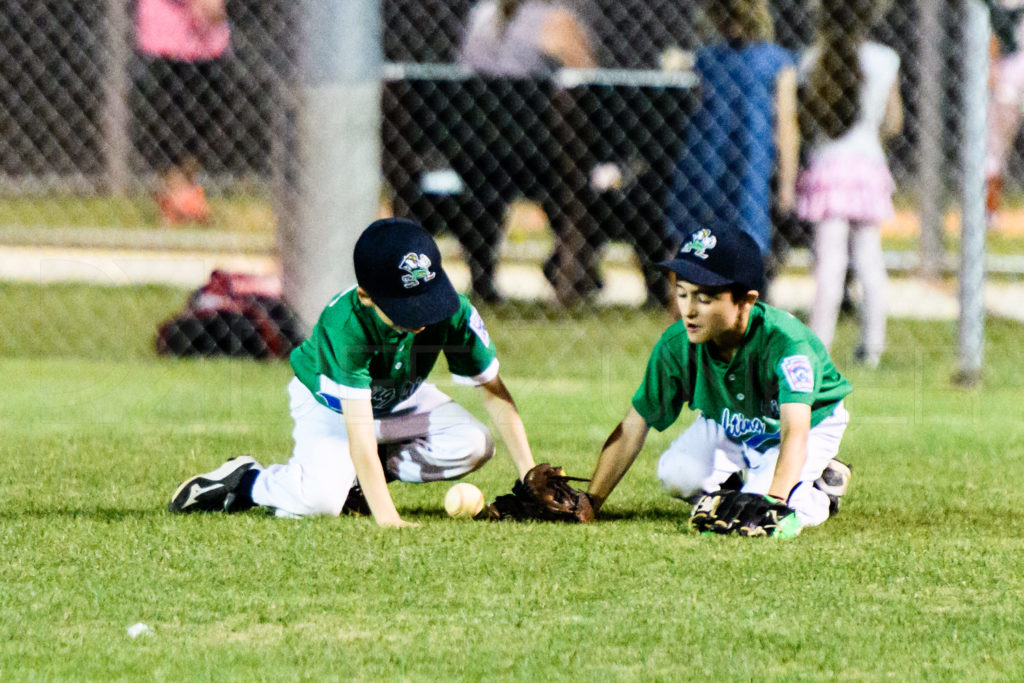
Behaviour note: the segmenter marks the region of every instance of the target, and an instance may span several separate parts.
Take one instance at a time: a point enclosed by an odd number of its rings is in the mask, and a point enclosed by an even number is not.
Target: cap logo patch
[[[692,234],[689,241],[683,244],[681,248],[681,253],[693,253],[694,256],[701,259],[708,259],[707,251],[714,248],[717,243],[717,238],[711,234],[710,230],[705,228],[698,231]]]
[[[429,270],[432,263],[428,256],[424,254],[417,254],[414,252],[409,252],[403,258],[398,268],[407,272],[402,277],[403,286],[408,289],[418,286],[421,280],[427,282],[435,278],[436,273]]]

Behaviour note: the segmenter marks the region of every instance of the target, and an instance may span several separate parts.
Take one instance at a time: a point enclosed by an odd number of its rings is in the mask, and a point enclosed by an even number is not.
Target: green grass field
[[[954,323],[891,322],[891,351],[876,373],[850,367],[852,323],[843,323],[835,356],[856,387],[847,404],[854,418],[841,451],[856,470],[841,515],[791,541],[696,536],[685,529],[688,506],[663,496],[655,476],[657,455],[683,425],[653,436],[596,524],[588,526],[495,524],[447,519],[441,503],[448,484],[391,485],[396,504],[420,528],[384,531],[365,518],[278,520],[259,513],[174,517],[165,512],[166,499],[183,478],[245,451],[265,464],[285,460],[291,444],[284,386],[291,375],[285,363],[162,361],[149,351],[155,325],[181,304],[184,293],[175,289],[0,286],[0,374],[5,379],[0,418],[0,680],[916,680],[1014,680],[1024,668],[1024,529],[1019,492],[1024,475],[1024,414],[1019,323],[990,322],[984,388],[970,392],[949,387],[956,356]],[[663,316],[616,309],[582,320],[518,308],[484,313],[503,360],[503,376],[520,404],[537,456],[587,477],[602,441],[625,411],[651,345],[665,324]],[[494,461],[468,478],[492,498],[510,488],[515,471],[501,448]],[[438,371],[440,386],[482,416],[474,390],[454,386]],[[130,639],[125,629],[138,621],[149,625],[153,635]]]
[[[4,216],[4,224],[33,229],[100,227],[131,230],[163,227],[155,201],[147,195],[139,194],[118,198],[114,197],[70,194],[54,194],[41,196],[0,195],[0,215]],[[275,219],[268,200],[252,188],[243,188],[236,192],[214,194],[210,195],[211,219],[207,227],[218,230],[227,230],[250,234],[273,234]]]

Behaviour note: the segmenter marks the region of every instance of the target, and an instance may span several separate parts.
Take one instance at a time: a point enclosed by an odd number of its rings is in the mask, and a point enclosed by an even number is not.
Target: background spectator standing
[[[801,128],[808,146],[807,166],[800,174],[798,184],[798,213],[802,219],[814,222],[814,244],[816,292],[809,325],[828,348],[833,340],[850,255],[863,292],[861,311],[861,340],[856,359],[872,367],[878,365],[885,342],[886,308],[886,271],[882,252],[880,223],[893,214],[892,194],[894,187],[881,142],[902,130],[902,110],[898,78],[900,59],[891,48],[866,39],[869,30],[886,9],[886,3],[875,0],[825,0],[820,10],[818,40],[801,62],[803,81],[800,114]]]
[[[165,222],[172,225],[190,222],[206,222],[210,216],[204,190],[198,182],[200,152],[215,133],[216,110],[224,105],[220,83],[226,79],[220,61],[229,49],[230,33],[224,0],[138,0],[136,8],[136,36],[137,48],[144,61],[144,75],[137,91],[160,116],[141,130],[140,148],[150,166],[159,170],[159,183],[154,194]]]
[[[989,228],[998,228],[998,213],[1008,158],[1019,131],[1024,103],[1024,0],[988,0],[993,28],[992,49],[992,63],[990,77],[990,96],[988,114],[986,167],[986,209]]]
[[[678,164],[667,208],[668,227],[681,242],[699,229],[718,223],[736,224],[755,239],[765,260],[768,289],[779,265],[773,257],[771,216],[773,174],[777,174],[777,208],[784,213],[794,210],[799,141],[796,114],[796,72],[792,53],[773,42],[774,31],[766,0],[709,0],[704,11],[719,36],[716,43],[696,49],[695,70],[700,79],[700,103],[686,127],[682,157]]]
[[[544,0],[483,0],[472,7],[468,20],[466,32],[460,52],[460,60],[473,69],[490,76],[524,77],[547,74],[558,67],[581,68],[593,68],[597,65],[588,31],[576,14],[565,4]]]
[[[559,67],[591,68],[596,66],[589,33],[578,16],[564,4],[542,0],[483,0],[472,7],[459,54],[460,63],[488,77],[515,78],[544,77]],[[487,202],[482,216],[476,218],[467,234],[458,233],[470,266],[474,292],[485,301],[501,300],[494,283],[503,219],[512,183],[503,178],[487,177],[484,182],[500,189],[491,202]],[[536,187],[536,194],[546,202],[548,217],[557,233],[560,213],[552,203],[557,201],[553,187]],[[533,160],[550,167],[552,161],[525,152],[524,161]],[[525,171],[541,180],[551,169],[530,169]],[[488,163],[472,163],[479,168],[488,168]]]

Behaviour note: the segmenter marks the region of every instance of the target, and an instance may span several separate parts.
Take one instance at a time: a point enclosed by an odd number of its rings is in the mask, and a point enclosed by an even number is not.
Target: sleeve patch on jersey
[[[803,355],[788,356],[782,359],[780,365],[784,377],[792,392],[803,393],[809,393],[814,391],[814,372],[808,357]]]
[[[475,333],[485,346],[490,347],[490,337],[483,320],[475,307],[472,307],[472,311],[469,322],[470,329]]]

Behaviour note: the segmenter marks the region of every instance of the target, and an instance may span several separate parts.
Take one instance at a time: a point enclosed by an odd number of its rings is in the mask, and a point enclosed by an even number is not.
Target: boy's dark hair
[[[749,291],[751,291],[748,286],[739,284],[728,285],[727,291],[729,291],[735,303],[743,299],[745,299]]]
[[[741,300],[745,299],[750,289],[747,285],[736,283],[725,285],[718,288],[706,288],[710,291],[719,292],[728,292],[735,303],[739,303]]]

